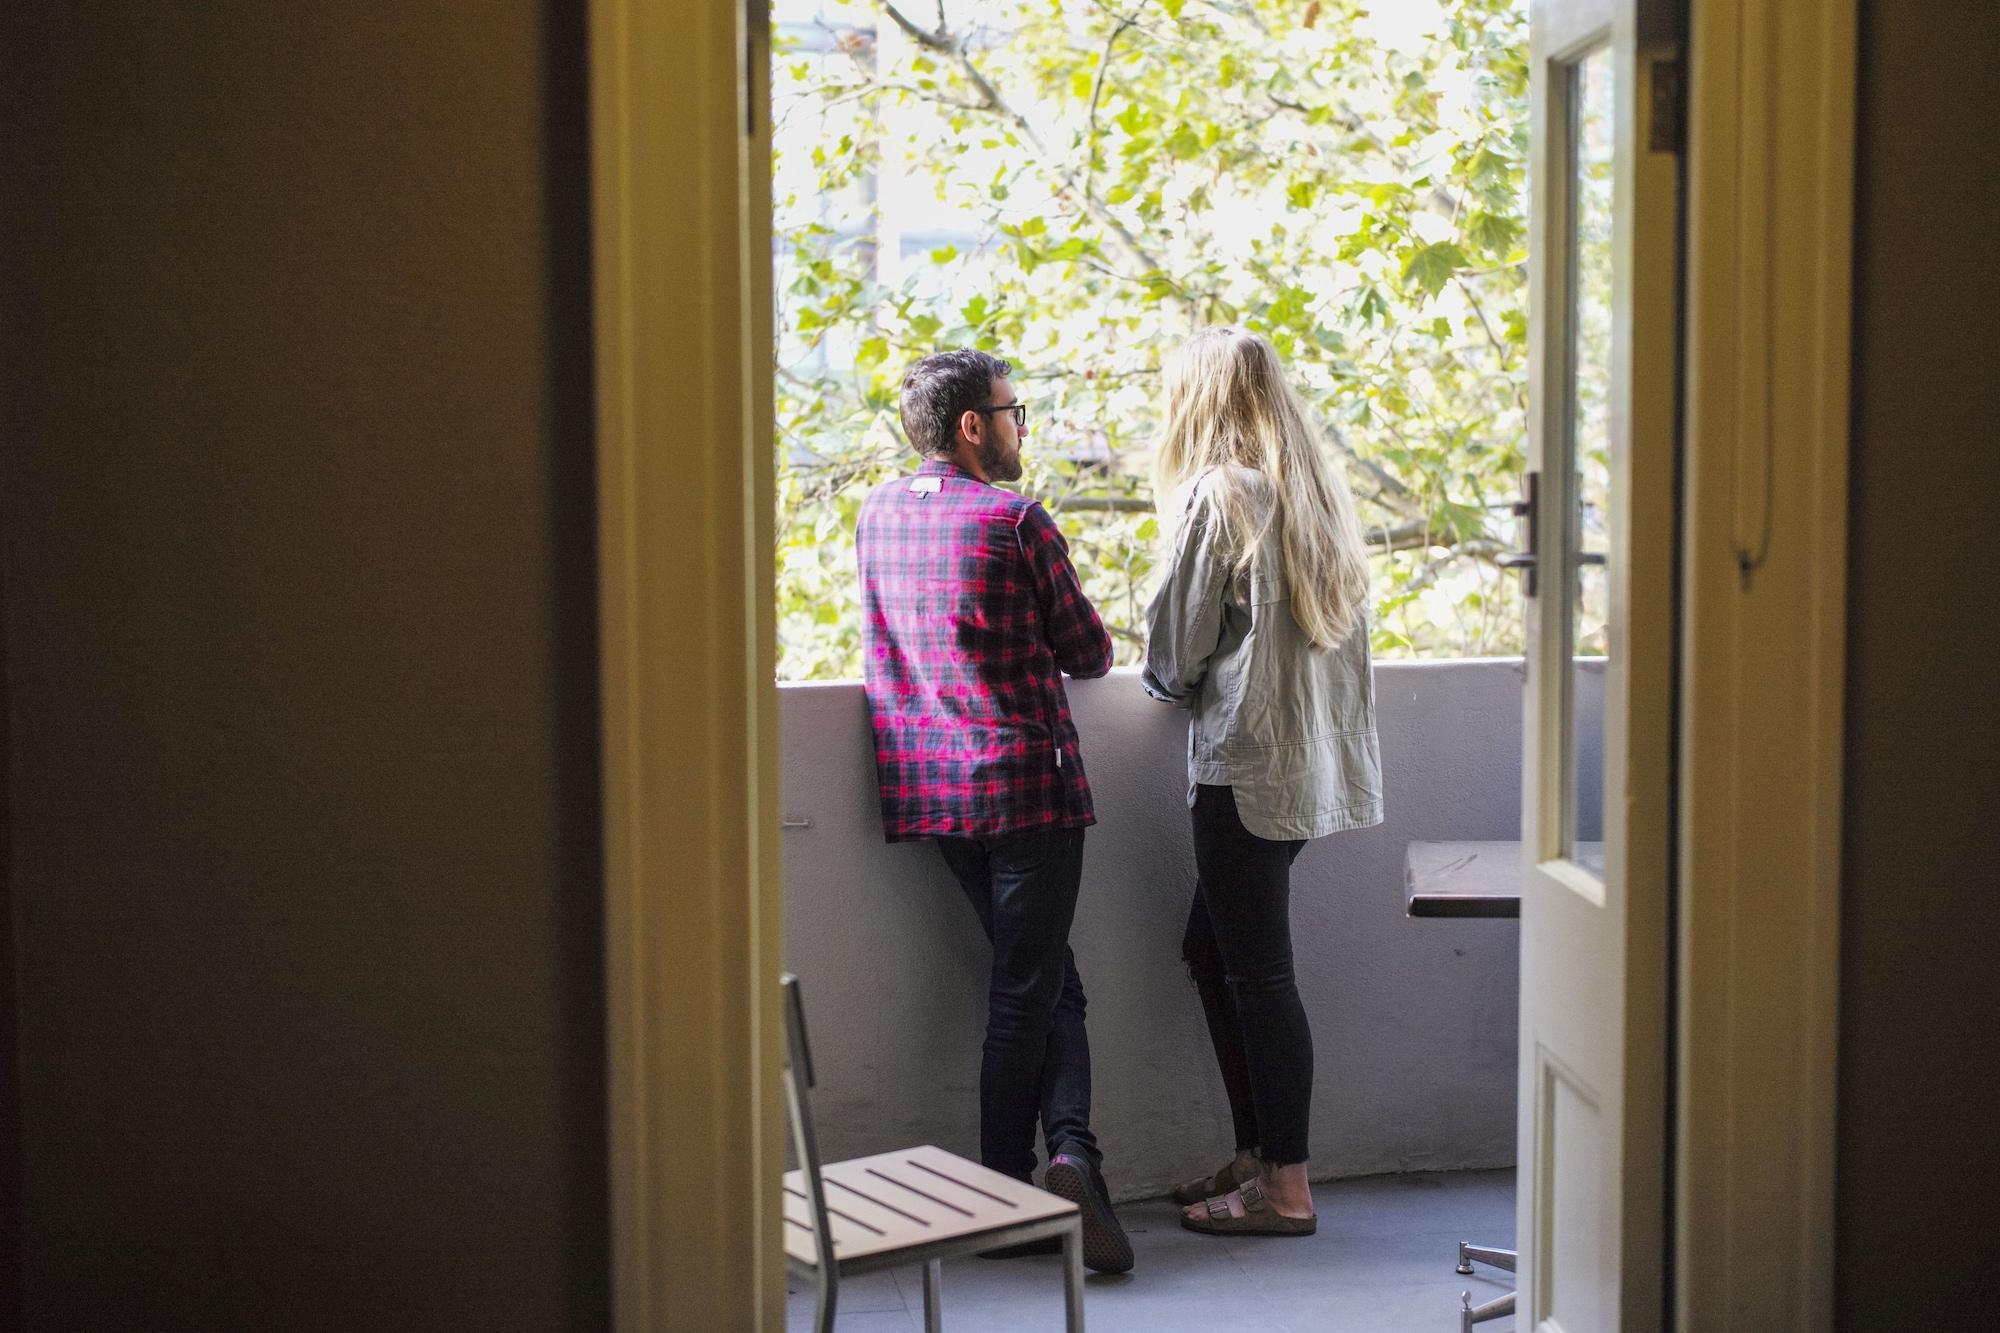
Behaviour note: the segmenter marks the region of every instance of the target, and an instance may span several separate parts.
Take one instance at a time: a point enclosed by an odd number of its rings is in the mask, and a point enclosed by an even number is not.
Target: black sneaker
[[[1108,1193],[1098,1172],[1086,1159],[1066,1153],[1051,1156],[1043,1184],[1044,1189],[1078,1205],[1082,1215],[1083,1261],[1093,1271],[1104,1273],[1125,1273],[1133,1267],[1134,1257],[1132,1247],[1109,1202]]]

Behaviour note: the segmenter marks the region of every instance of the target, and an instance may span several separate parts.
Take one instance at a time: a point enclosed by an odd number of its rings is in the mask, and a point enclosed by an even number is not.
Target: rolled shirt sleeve
[[[1112,661],[1112,642],[1096,610],[1082,589],[1065,540],[1047,510],[1037,503],[1023,510],[1015,531],[1030,571],[1046,631],[1047,641],[1060,670],[1080,680],[1101,677],[1109,671]]]

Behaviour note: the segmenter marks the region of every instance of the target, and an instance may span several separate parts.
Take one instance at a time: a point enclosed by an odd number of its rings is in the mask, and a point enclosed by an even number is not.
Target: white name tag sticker
[[[926,495],[940,492],[943,480],[937,476],[920,476],[912,480],[909,489],[912,493]]]

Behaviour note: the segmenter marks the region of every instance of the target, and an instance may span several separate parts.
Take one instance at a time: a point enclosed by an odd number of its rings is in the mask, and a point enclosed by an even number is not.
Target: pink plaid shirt
[[[990,837],[1032,829],[1090,825],[1095,818],[1061,673],[1087,678],[1104,675],[1111,663],[1111,640],[1080,586],[1063,537],[1041,504],[979,480],[948,462],[929,459],[911,476],[884,483],[868,495],[856,535],[863,594],[865,691],[872,719],[885,837],[890,842],[929,837]]]

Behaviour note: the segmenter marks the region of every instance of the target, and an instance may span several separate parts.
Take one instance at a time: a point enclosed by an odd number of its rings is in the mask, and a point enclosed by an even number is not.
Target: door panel
[[[1540,1249],[1544,1263],[1539,1284],[1547,1320],[1574,1331],[1602,1328],[1599,1240],[1603,1232],[1602,1198],[1594,1185],[1594,1172],[1603,1155],[1603,1114],[1595,1096],[1545,1056],[1543,1100],[1551,1156],[1548,1177],[1548,1242]]]
[[[1678,52],[1672,12],[1647,0],[1535,0],[1532,18],[1531,466],[1540,481],[1530,519],[1541,566],[1529,607],[1523,830],[1520,1296],[1521,1327],[1576,1332],[1657,1327],[1662,1313],[1666,1012],[1665,969],[1671,776],[1676,417],[1678,161],[1671,135],[1654,136],[1654,81],[1672,78]]]

